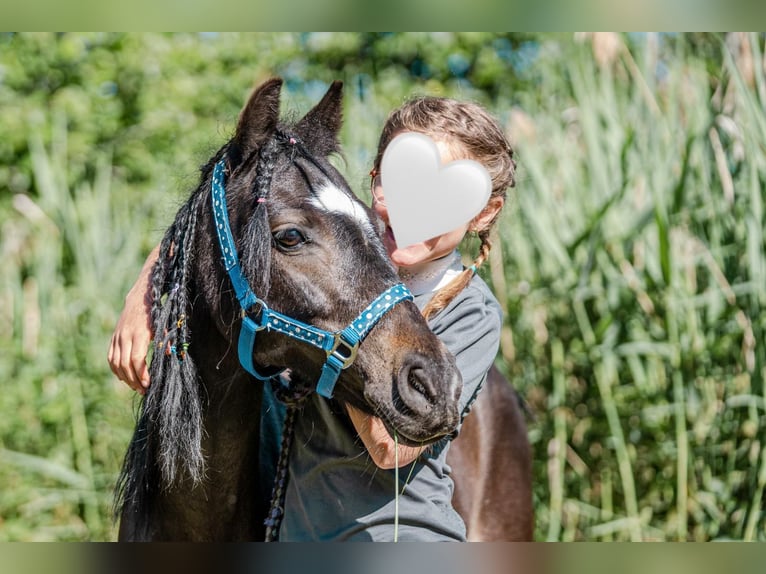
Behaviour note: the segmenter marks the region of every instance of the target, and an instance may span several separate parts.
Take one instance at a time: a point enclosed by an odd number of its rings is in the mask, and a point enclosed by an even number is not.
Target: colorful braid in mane
[[[141,485],[161,483],[166,487],[182,476],[196,483],[204,479],[205,463],[202,447],[202,391],[193,357],[188,351],[192,342],[188,321],[192,311],[189,289],[195,254],[194,246],[199,217],[203,213],[213,167],[222,157],[230,157],[234,163],[230,170],[247,169],[255,163],[255,174],[250,194],[244,194],[245,201],[252,202],[252,213],[242,234],[241,254],[243,271],[252,287],[263,297],[267,296],[270,282],[270,253],[271,247],[267,211],[262,204],[267,197],[280,152],[287,150],[292,156],[311,157],[301,144],[280,129],[250,157],[243,158],[228,144],[201,169],[201,184],[181,208],[162,239],[158,260],[152,271],[150,289],[152,303],[150,315],[154,335],[153,354],[149,370],[152,385],[141,406],[136,433],[141,437],[130,444],[126,461],[132,459],[133,474],[122,473],[117,486],[116,509],[124,503],[124,496],[144,496]],[[153,450],[161,468],[150,468],[140,462],[146,460]],[[244,207],[233,197],[230,207],[233,212]]]
[[[151,318],[155,335],[154,354],[150,367],[150,378],[157,387],[147,395],[145,412],[162,415],[150,421],[157,427],[159,456],[163,481],[167,484],[172,484],[181,466],[195,483],[203,477],[204,461],[201,446],[201,400],[195,363],[188,353],[191,337],[187,319],[191,313],[189,294],[190,272],[194,255],[193,245],[204,192],[198,189],[181,210],[162,242],[158,261],[152,273],[152,299]]]
[[[152,271],[150,286],[151,304],[150,317],[154,339],[149,370],[152,385],[141,404],[135,436],[129,447],[116,487],[115,514],[126,502],[151,496],[152,485],[167,487],[182,475],[196,483],[202,480],[204,473],[204,459],[202,451],[202,400],[196,366],[188,350],[191,343],[191,334],[188,323],[191,310],[189,289],[194,259],[194,245],[199,218],[208,189],[207,185],[215,162],[223,153],[223,149],[217,156],[202,168],[201,184],[181,208],[161,241],[158,259]],[[147,463],[152,452],[156,454],[159,469]]]

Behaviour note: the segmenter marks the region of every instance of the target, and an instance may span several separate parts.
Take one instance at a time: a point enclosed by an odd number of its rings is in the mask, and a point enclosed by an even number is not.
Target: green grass
[[[649,44],[638,50],[621,49],[610,63],[598,63],[588,43],[550,43],[534,65],[535,88],[491,105],[507,125],[519,155],[518,185],[504,214],[486,274],[507,312],[498,364],[527,399],[534,418],[528,423],[534,452],[537,540],[764,540],[766,378],[766,314],[766,258],[763,208],[766,171],[766,84],[761,69],[748,76],[739,69],[746,56],[763,60],[763,38],[750,34],[744,52],[726,57],[711,71],[680,42],[677,52],[659,57]],[[115,537],[110,515],[111,493],[132,428],[135,397],[108,371],[106,349],[125,293],[192,180],[194,166],[228,134],[246,84],[240,71],[225,90],[226,111],[219,111],[211,99],[195,100],[188,73],[144,83],[134,105],[146,104],[153,112],[128,132],[99,137],[81,129],[97,129],[65,93],[47,107],[28,99],[11,122],[25,133],[26,164],[0,170],[11,191],[0,194],[0,382],[0,540],[107,540]],[[366,174],[385,114],[415,87],[385,71],[366,91],[348,90],[342,139],[347,153],[339,165],[354,188],[365,196]],[[203,64],[216,57],[208,43],[192,61],[208,91],[232,67],[244,66],[242,45],[225,40],[220,65],[210,71]],[[180,65],[186,61],[171,39],[151,37],[150,44]],[[458,85],[438,88],[448,95],[482,98],[482,94]],[[119,64],[135,75],[138,64],[131,51]],[[105,130],[115,128],[108,108],[97,109]],[[287,105],[305,111],[308,100],[292,96]]]

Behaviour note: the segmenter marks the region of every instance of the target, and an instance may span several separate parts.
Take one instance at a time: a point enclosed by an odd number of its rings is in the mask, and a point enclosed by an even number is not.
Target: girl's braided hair
[[[440,97],[422,96],[410,100],[390,114],[382,130],[374,163],[374,171],[379,172],[385,149],[394,137],[403,132],[419,132],[448,145],[455,156],[478,161],[487,169],[492,181],[491,197],[506,198],[506,188],[515,186],[515,168],[514,151],[497,122],[480,104]],[[436,293],[423,310],[423,315],[428,319],[446,307],[462,289],[468,285],[475,271],[487,259],[491,246],[489,236],[500,212],[481,229],[476,229],[480,242],[479,253],[472,265]]]

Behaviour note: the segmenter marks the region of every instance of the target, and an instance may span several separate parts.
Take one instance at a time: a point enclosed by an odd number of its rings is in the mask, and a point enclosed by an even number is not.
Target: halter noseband
[[[229,221],[224,183],[225,162],[221,160],[215,164],[212,180],[212,206],[215,226],[225,269],[229,276],[242,310],[242,324],[238,344],[238,352],[240,363],[245,370],[258,379],[264,381],[277,377],[279,373],[268,375],[259,374],[253,362],[253,351],[256,333],[261,330],[275,331],[322,349],[327,355],[316,389],[317,393],[330,399],[341,370],[348,368],[355,360],[359,345],[383,316],[397,304],[413,298],[406,286],[400,283],[390,287],[375,299],[346,327],[340,331],[331,332],[307,324],[270,309],[265,302],[256,296],[242,273]],[[255,319],[247,312],[258,306]]]

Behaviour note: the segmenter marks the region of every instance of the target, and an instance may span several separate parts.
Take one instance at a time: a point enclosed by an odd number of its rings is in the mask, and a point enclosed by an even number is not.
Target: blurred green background
[[[132,430],[138,399],[112,376],[106,362],[108,343],[125,295],[145,257],[195,183],[198,166],[231,135],[239,110],[254,85],[272,75],[284,77],[283,110],[301,114],[319,99],[332,79],[345,80],[344,174],[360,196],[367,197],[367,174],[386,113],[416,92],[478,100],[502,122],[519,155],[518,182],[499,226],[490,263],[482,272],[505,307],[506,321],[498,364],[530,405],[529,434],[534,450],[536,533],[537,540],[766,540],[763,493],[766,482],[766,406],[764,190],[766,179],[766,91],[763,34],[517,34],[466,33],[50,34],[0,34],[0,540],[112,540],[116,536],[110,513],[113,485]]]

